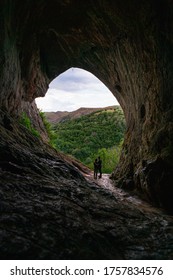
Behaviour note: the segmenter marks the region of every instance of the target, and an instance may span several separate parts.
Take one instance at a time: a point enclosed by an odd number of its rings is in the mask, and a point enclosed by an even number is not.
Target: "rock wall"
[[[173,125],[172,121],[173,109],[173,42],[172,38],[173,30],[173,5],[171,0],[148,0],[144,1],[132,0],[77,1],[73,0],[63,1],[40,1],[17,1],[7,0],[0,3],[0,22],[2,27],[0,31],[0,102],[2,110],[15,117],[19,116],[22,112],[27,110],[36,123],[40,122],[33,99],[39,96],[44,96],[51,80],[72,66],[86,69],[98,77],[114,94],[122,107],[126,118],[127,128],[122,154],[119,165],[112,176],[118,185],[131,189],[135,189],[148,199],[171,211],[173,192],[172,188],[173,154]]]

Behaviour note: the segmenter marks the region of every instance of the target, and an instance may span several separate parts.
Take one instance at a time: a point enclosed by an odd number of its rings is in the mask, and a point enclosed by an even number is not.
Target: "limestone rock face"
[[[39,96],[44,96],[51,80],[70,67],[80,67],[89,71],[99,78],[114,94],[122,107],[126,118],[127,128],[122,154],[119,165],[112,176],[116,183],[127,188],[134,187],[141,195],[172,212],[173,184],[173,128],[172,118],[173,114],[173,15],[173,1],[153,0],[139,1],[124,0],[108,1],[110,0],[82,1],[69,0],[65,1],[47,0],[29,1],[8,1],[1,1],[0,8],[0,101],[2,112],[15,118],[27,109],[34,118],[36,123],[41,122],[36,116],[36,108],[33,100]]]

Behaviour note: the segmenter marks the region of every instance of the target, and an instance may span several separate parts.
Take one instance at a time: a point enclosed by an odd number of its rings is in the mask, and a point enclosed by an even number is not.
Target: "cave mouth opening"
[[[83,69],[73,67],[62,73],[50,83],[49,88],[44,98],[37,98],[36,101],[37,107],[44,112],[48,120],[52,125],[54,136],[53,144],[56,149],[79,160],[93,170],[93,165],[94,159],[98,156],[102,157],[103,167],[103,173],[112,173],[119,161],[125,130],[125,121],[124,114],[118,102],[110,90],[93,74]]]
[[[67,111],[70,112],[78,109],[82,107],[89,108],[103,108],[103,107],[119,105],[118,101],[109,89],[97,77],[90,72],[81,68],[71,67],[53,79],[49,85],[49,88],[45,96],[36,98],[36,102],[38,107],[45,112]]]

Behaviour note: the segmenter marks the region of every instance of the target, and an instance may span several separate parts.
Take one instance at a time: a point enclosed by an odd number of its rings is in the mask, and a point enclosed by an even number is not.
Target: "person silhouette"
[[[102,178],[102,161],[99,155],[97,162],[98,164],[98,172],[100,173],[99,178]]]
[[[94,164],[94,179],[97,179],[98,171],[98,159],[95,159]]]

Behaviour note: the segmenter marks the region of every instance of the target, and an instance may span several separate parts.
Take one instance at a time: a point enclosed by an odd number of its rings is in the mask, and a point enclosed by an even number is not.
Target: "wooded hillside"
[[[93,163],[94,159],[100,155],[102,159],[103,163],[103,172],[107,173],[111,173],[115,167],[118,161],[121,147],[123,140],[125,129],[125,121],[122,109],[118,106],[111,108],[103,109],[81,117],[54,124],[53,128],[55,137],[54,138],[54,144],[57,149],[76,158],[91,168],[93,168]]]

